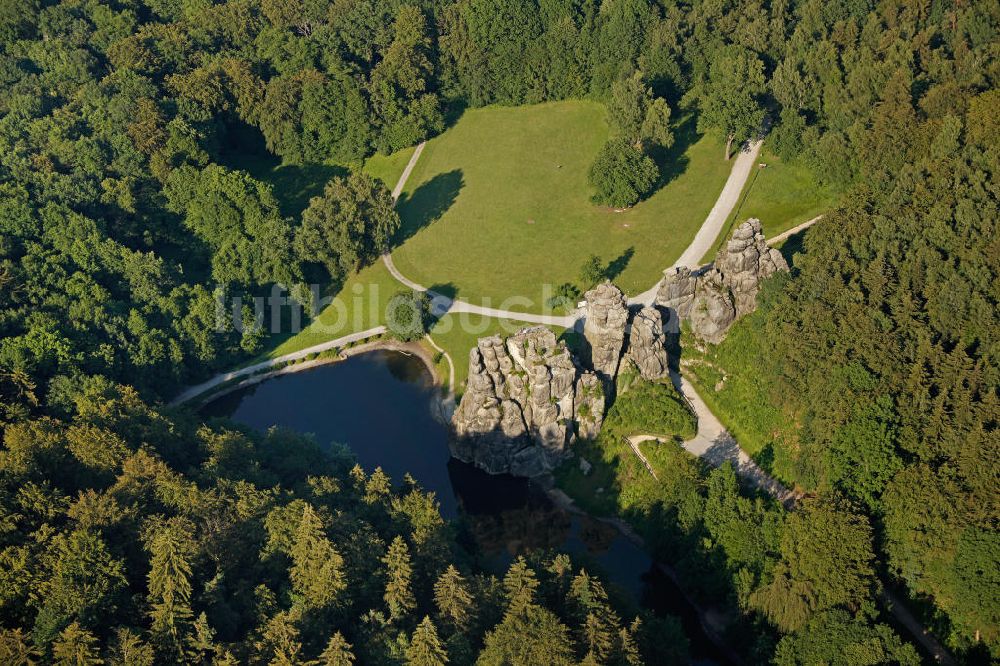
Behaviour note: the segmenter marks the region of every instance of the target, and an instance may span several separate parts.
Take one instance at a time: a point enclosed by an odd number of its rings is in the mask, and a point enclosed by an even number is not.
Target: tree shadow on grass
[[[655,147],[650,150],[650,155],[659,169],[659,179],[654,190],[661,189],[686,171],[690,160],[685,154],[688,149],[702,137],[697,130],[696,115],[692,113],[684,116],[673,126],[674,144],[668,149]]]
[[[447,309],[456,298],[458,293],[457,288],[452,282],[432,284],[429,288],[429,292],[433,292],[430,305],[431,323],[430,327],[446,314]]]
[[[809,227],[799,232],[788,237],[780,247],[779,250],[791,269],[795,272],[797,260],[800,259],[799,255],[806,254],[806,249],[804,243],[805,236],[809,231]]]
[[[453,283],[449,282],[445,283],[437,283],[430,286],[429,290],[453,300],[457,297],[458,289]]]
[[[634,247],[629,247],[618,257],[610,262],[605,269],[604,274],[607,279],[613,281],[624,271],[633,256],[635,252]]]
[[[418,187],[412,194],[403,193],[396,204],[401,220],[401,226],[394,239],[394,246],[400,245],[419,231],[442,217],[447,210],[453,205],[464,185],[464,179],[461,169],[455,169],[435,176]]]

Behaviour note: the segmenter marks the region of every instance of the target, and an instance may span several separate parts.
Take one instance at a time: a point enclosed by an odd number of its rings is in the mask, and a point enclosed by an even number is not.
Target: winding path
[[[697,418],[698,428],[696,436],[682,444],[684,449],[716,466],[730,460],[739,476],[772,495],[787,506],[792,506],[801,495],[786,488],[757,465],[730,434],[689,383],[678,373],[671,371],[671,381],[686,400]],[[702,257],[710,250],[737,203],[758,156],[763,139],[757,139],[745,145],[736,158],[726,183],[716,202],[690,244],[671,267],[699,268]],[[483,307],[447,297],[405,277],[395,266],[390,253],[381,255],[386,268],[397,281],[414,290],[427,293],[432,297],[432,312],[437,316],[452,313],[467,313],[504,319],[572,328],[582,321],[582,313],[560,316],[518,312]],[[181,393],[170,404],[180,404],[224,383],[320,352],[339,347],[382,334],[386,329],[381,326],[348,335],[214,377]],[[886,608],[938,662],[949,666],[955,662],[947,650],[908,610],[900,599],[888,589],[882,589],[879,599]],[[416,148],[392,191],[394,201],[398,200],[426,144],[422,142]],[[640,449],[639,443],[666,438],[653,434],[642,434],[626,438],[631,448],[656,479],[655,471]],[[455,409],[454,366],[451,357],[427,335],[428,342],[448,359],[450,371],[449,392],[450,410]],[[649,289],[629,299],[629,304],[646,306],[653,303],[660,281]],[[768,243],[776,244],[818,222],[821,215],[772,238]]]
[[[761,145],[761,139],[746,144],[733,161],[732,170],[719,197],[691,243],[674,265],[696,267],[699,260],[711,247],[736,204],[756,161]],[[428,293],[432,300],[432,313],[438,317],[451,313],[464,313],[538,324],[572,328],[582,321],[581,314],[557,315],[519,312],[485,307],[454,299],[429,289],[403,275],[395,266],[391,254],[387,252],[382,255],[382,260],[392,277],[405,286],[416,291]],[[385,332],[385,327],[381,326],[340,337],[308,348],[236,370],[220,374],[203,383],[190,387],[177,396],[170,404],[175,405],[185,402],[226,382],[317,353],[379,335]],[[418,144],[392,191],[393,200],[397,202],[427,143]],[[649,289],[629,299],[629,304],[649,305],[654,301],[659,281]],[[795,229],[800,230],[820,219],[819,217]]]
[[[442,414],[449,423],[456,409],[455,378],[455,367],[451,357],[446,351],[437,344],[429,334],[424,336],[428,342],[437,352],[441,353],[443,358],[447,361],[449,368],[449,373],[448,392],[442,400]]]
[[[757,160],[763,140],[759,138],[745,144],[734,159],[732,169],[718,198],[690,244],[671,267],[699,268],[701,258],[711,249],[736,205]],[[572,328],[581,317],[577,315],[547,315],[489,308],[450,298],[406,277],[396,267],[389,251],[382,254],[384,265],[395,279],[412,290],[429,294],[432,299],[432,309],[437,317],[449,313],[467,313],[526,322]],[[416,149],[393,190],[394,201],[399,198],[425,144],[421,143]],[[659,284],[658,280],[652,287],[628,300],[630,305],[650,305],[654,300]],[[805,228],[819,219],[817,218],[795,229]]]
[[[689,383],[679,373],[671,372],[671,380],[697,416],[698,430],[694,438],[683,443],[684,449],[716,466],[730,460],[739,476],[775,497],[789,508],[802,495],[785,487],[759,467],[730,434]],[[710,250],[737,203],[758,156],[762,141],[758,139],[747,144],[735,159],[732,170],[718,199],[692,241],[672,267],[698,268],[702,257]],[[582,319],[581,315],[552,316],[493,309],[458,301],[433,291],[403,276],[394,265],[389,252],[383,254],[383,262],[394,278],[409,288],[430,294],[432,301],[432,310],[439,316],[448,313],[468,313],[533,323],[573,327]],[[883,588],[879,599],[887,609],[939,663],[950,665],[955,663],[950,654],[930,632],[925,629],[891,591]],[[629,445],[655,479],[656,473],[638,446],[641,442],[665,438],[646,434],[627,438]],[[423,142],[417,148],[393,191],[394,198],[399,196],[423,148]],[[822,214],[770,239],[769,244],[776,244],[822,220]],[[649,289],[629,299],[629,304],[645,306],[653,303],[659,286],[659,281]]]
[[[801,494],[785,487],[766,472],[741,448],[689,383],[685,382],[681,374],[671,370],[671,382],[685,398],[697,418],[697,433],[693,438],[682,443],[682,448],[716,467],[727,461],[731,462],[736,472],[740,477],[775,497],[787,507],[792,507]],[[639,444],[649,441],[671,441],[671,437],[654,434],[638,434],[627,438],[630,446],[650,472],[656,478],[655,472],[639,448]]]
[[[693,269],[700,267],[701,258],[710,251],[736,205],[748,179],[756,163],[762,143],[762,139],[757,139],[745,145],[735,158],[731,172],[716,202],[690,244],[670,268],[680,267],[684,266]],[[629,299],[629,304],[645,306],[653,304],[659,285],[659,281],[649,289]]]
[[[773,246],[778,244],[790,237],[803,231],[823,219],[824,215],[819,215],[790,229],[767,240],[768,244]]]

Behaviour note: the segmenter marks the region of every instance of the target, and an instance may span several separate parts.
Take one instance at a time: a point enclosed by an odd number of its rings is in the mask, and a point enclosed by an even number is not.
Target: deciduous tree
[[[385,249],[400,223],[389,191],[382,183],[363,173],[356,173],[344,178],[335,178],[327,184],[321,196],[313,198],[303,215],[302,224],[296,232],[295,245],[298,254],[307,260],[323,264],[334,279],[340,280],[358,268],[376,259]]]
[[[721,130],[726,137],[725,158],[730,159],[732,145],[753,137],[761,131],[764,113],[760,98],[765,91],[764,65],[752,51],[731,44],[712,56],[707,79],[699,100],[700,113],[698,123],[700,130],[715,129]]]

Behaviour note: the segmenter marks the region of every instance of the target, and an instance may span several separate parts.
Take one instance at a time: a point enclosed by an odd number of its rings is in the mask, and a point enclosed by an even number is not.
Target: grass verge
[[[391,276],[380,260],[349,277],[339,288],[335,288],[323,296],[331,300],[311,322],[299,331],[273,335],[270,340],[271,346],[258,360],[276,357],[301,350],[330,340],[378,326],[384,323],[385,310],[390,299],[404,287]],[[283,322],[284,328],[289,322]]]
[[[705,263],[712,261],[738,222],[754,217],[760,219],[765,237],[771,238],[799,224],[831,210],[838,197],[832,189],[818,184],[812,170],[801,161],[785,162],[765,147],[761,151],[758,162],[767,165],[763,168],[757,168],[751,175],[741,194],[740,201],[715,245],[706,253],[700,262]]]

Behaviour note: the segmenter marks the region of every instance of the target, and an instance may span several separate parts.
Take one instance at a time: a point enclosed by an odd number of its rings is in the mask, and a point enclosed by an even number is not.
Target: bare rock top
[[[759,291],[761,281],[779,271],[788,271],[788,266],[784,258],[778,250],[767,246],[759,219],[751,218],[736,229],[724,248],[720,251],[713,266],[721,273],[723,283],[731,289],[737,319],[756,309],[756,296]]]

